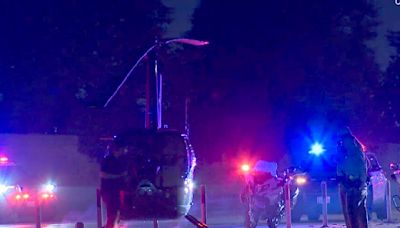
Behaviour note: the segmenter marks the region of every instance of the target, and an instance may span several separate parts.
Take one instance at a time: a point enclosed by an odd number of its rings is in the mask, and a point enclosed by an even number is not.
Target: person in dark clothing
[[[354,137],[349,128],[346,127],[339,130],[338,152],[339,154],[337,169],[337,174],[339,182],[339,190],[343,213],[346,225],[347,228],[367,228],[368,224],[366,204],[367,194],[367,181],[368,177],[367,172],[367,162],[361,143]]]
[[[114,141],[109,149],[109,153],[106,155],[101,164],[101,171],[100,175],[101,181],[101,187],[100,185],[102,199],[106,206],[107,218],[105,228],[113,228],[117,225],[119,221],[120,207],[120,193],[123,188],[125,176],[127,175],[126,166],[121,158],[126,151],[126,147],[125,147],[120,143]]]

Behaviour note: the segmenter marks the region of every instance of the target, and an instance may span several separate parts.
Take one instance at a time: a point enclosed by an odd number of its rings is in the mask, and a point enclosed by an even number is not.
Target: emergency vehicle
[[[21,183],[24,175],[27,176],[32,175],[27,172],[25,172],[13,161],[6,155],[1,155],[0,158],[0,223],[33,222],[38,215],[34,213],[40,213],[41,209],[56,199],[55,189],[56,190],[54,183],[45,183],[37,185],[28,182],[26,183]]]

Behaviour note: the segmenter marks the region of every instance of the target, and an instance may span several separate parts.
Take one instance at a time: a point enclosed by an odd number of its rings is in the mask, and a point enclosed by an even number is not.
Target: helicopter
[[[154,64],[155,83],[156,89],[150,89],[151,77],[146,76],[146,108],[145,129],[139,130],[133,130],[117,134],[114,138],[122,141],[126,151],[124,159],[128,168],[128,174],[126,180],[126,186],[121,193],[121,218],[127,220],[135,219],[142,220],[175,219],[185,216],[189,221],[196,220],[190,216],[187,218],[193,199],[194,179],[194,171],[196,164],[196,159],[194,151],[189,139],[187,119],[187,111],[186,109],[185,129],[185,133],[176,130],[172,130],[163,128],[161,117],[162,103],[162,75],[160,72],[157,59],[155,59]],[[165,45],[172,43],[178,43],[199,46],[207,45],[208,41],[204,41],[182,38],[178,38],[160,42],[158,41],[143,54],[127,74],[124,79],[104,105],[105,108],[117,93],[133,71],[138,65],[153,49],[156,50]],[[150,107],[156,107],[157,111],[157,115],[150,117]],[[157,99],[150,99],[154,95]],[[152,100],[155,104],[150,104]]]

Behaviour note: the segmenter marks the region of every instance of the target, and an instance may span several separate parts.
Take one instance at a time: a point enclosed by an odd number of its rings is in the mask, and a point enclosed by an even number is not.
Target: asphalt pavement
[[[159,221],[159,228],[194,228],[196,227],[185,221]],[[120,228],[152,228],[154,227],[152,222],[143,222],[136,221],[132,222],[126,222],[121,225]],[[400,228],[400,222],[389,223],[381,222],[369,222],[369,228]],[[233,224],[227,223],[225,224],[221,223],[216,224],[209,224],[209,228],[244,228],[244,226],[239,224]],[[295,224],[292,224],[292,228],[318,228],[322,227],[322,223],[299,223]],[[75,224],[71,223],[66,223],[64,224],[43,224],[42,227],[45,228],[75,228]],[[36,228],[35,224],[7,224],[5,225],[0,225],[1,228]],[[333,222],[327,225],[332,228],[342,228],[347,227],[341,222]],[[97,228],[96,224],[92,222],[84,223],[84,228]],[[283,223],[278,227],[283,228],[287,228],[286,224]],[[268,228],[265,224],[261,224],[258,228]]]

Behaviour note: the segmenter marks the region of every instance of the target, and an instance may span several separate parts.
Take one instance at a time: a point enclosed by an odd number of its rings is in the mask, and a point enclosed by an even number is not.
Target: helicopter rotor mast
[[[190,45],[195,46],[204,46],[209,44],[209,41],[204,41],[192,39],[184,38],[176,38],[161,42],[157,40],[155,42],[151,47],[147,49],[145,53],[140,57],[127,74],[111,96],[109,98],[105,104],[104,108],[108,106],[111,101],[116,95],[121,88],[135,69],[141,62],[143,59],[147,59],[150,52],[156,49],[156,52],[154,56],[154,70],[156,87],[156,94],[157,124],[157,129],[162,128],[162,75],[160,71],[158,58],[157,57],[157,50],[163,46],[173,43],[178,43]],[[146,74],[146,95],[145,118],[145,128],[151,128],[151,110],[151,81],[150,70],[148,67]]]

